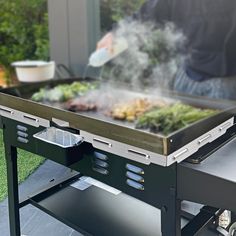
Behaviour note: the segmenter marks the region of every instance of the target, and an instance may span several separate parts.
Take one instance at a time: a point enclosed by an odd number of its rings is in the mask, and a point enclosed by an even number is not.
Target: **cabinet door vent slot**
[[[23,126],[18,125],[16,126],[17,132],[17,141],[22,143],[27,144],[29,141],[28,136],[29,136],[27,132],[28,130],[27,128]]]
[[[107,161],[108,159],[107,155],[97,152],[94,152],[94,155],[96,159],[99,159],[103,161]]]
[[[108,157],[104,154],[98,152],[94,152],[94,155],[92,159],[92,167],[93,171],[97,172],[104,175],[108,175],[109,173],[109,163],[106,161],[108,161]]]
[[[109,171],[103,168],[98,167],[94,167],[92,168],[93,170],[94,171],[100,174],[104,175],[108,175],[109,173]]]
[[[144,177],[133,173],[129,171],[126,172],[126,177],[128,177],[130,179],[135,181],[139,183],[144,183],[145,181],[144,182]]]
[[[144,191],[144,185],[141,184],[136,182],[137,181],[130,180],[132,179],[127,179],[126,184],[127,182],[127,186],[128,185],[131,187],[141,191]]]
[[[128,164],[127,163],[126,168],[127,170],[135,173],[140,175],[144,175],[144,170],[141,168],[134,165]]]

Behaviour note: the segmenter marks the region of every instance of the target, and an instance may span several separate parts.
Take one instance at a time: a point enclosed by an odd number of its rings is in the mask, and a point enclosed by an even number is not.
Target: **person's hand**
[[[109,52],[111,52],[112,54],[113,50],[113,38],[114,38],[112,33],[109,33],[105,35],[97,44],[97,50],[102,49],[100,48],[105,48],[109,50]]]

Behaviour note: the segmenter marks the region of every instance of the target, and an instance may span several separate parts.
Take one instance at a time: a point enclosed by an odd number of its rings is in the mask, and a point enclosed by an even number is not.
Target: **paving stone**
[[[9,227],[8,214],[8,210],[7,206],[0,206],[0,235],[9,236],[10,236],[9,233]]]
[[[75,231],[74,230],[50,216],[31,205],[28,205],[20,210],[21,226],[22,235],[29,236],[43,236],[41,235],[50,236],[71,236],[74,232],[74,236],[83,236]],[[47,160],[43,165],[38,168],[30,177],[19,186],[19,192],[21,197],[26,196],[35,191],[48,184],[51,179],[59,179],[64,177],[68,175],[70,171],[69,169],[61,165],[55,163],[51,161]],[[8,207],[8,202],[6,198],[0,205],[0,236],[10,236],[9,230]]]
[[[80,233],[76,231],[72,231],[71,235],[69,236],[82,236],[82,234],[80,234]]]
[[[44,235],[51,236],[69,236],[73,230],[59,221],[51,217],[45,213],[37,209],[37,213],[31,218],[22,230],[22,233],[26,235],[33,236],[40,236]]]

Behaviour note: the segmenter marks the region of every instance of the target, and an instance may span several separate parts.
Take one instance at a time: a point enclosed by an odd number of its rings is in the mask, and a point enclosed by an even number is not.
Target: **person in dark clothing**
[[[236,43],[236,4],[235,0],[148,0],[133,17],[142,21],[152,21],[158,24],[164,24],[167,22],[173,22],[177,28],[181,29],[187,38],[185,49],[187,57],[184,64],[179,70],[174,82],[174,89],[177,91],[200,96],[207,96],[213,98],[236,99],[236,46],[233,44]],[[112,48],[113,37],[112,33],[108,33],[98,44],[98,48],[105,47]]]

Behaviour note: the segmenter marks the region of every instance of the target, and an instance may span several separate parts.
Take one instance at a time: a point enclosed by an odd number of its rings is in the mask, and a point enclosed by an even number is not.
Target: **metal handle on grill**
[[[23,115],[23,118],[32,122],[39,123],[39,119],[31,116],[25,115]]]
[[[145,158],[146,160],[150,159],[150,156],[149,155],[135,150],[131,149],[129,149],[128,152],[133,154],[138,155]]]
[[[14,111],[9,109],[0,107],[0,111],[13,115],[11,114],[14,114]]]
[[[220,131],[222,131],[226,129],[232,125],[230,124],[232,123],[228,122],[226,123],[219,128]]]
[[[109,146],[111,149],[112,145],[112,144],[108,142],[101,139],[95,138],[93,138],[94,143],[95,142]]]
[[[211,133],[210,135],[209,133],[208,135],[198,140],[198,143],[201,144],[208,140],[208,139],[212,137]]]
[[[173,158],[176,160],[177,159],[181,156],[187,152],[188,152],[188,149],[187,148],[183,150],[175,155],[174,156]]]

